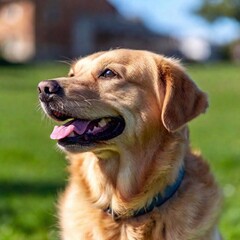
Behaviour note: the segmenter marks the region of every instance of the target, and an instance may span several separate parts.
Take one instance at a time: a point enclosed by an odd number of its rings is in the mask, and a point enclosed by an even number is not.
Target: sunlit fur
[[[106,52],[101,52],[76,61],[71,67],[69,77],[56,79],[64,90],[65,95],[55,99],[54,106],[76,118],[93,119],[108,116],[122,116],[126,123],[125,131],[119,136],[106,142],[92,146],[84,147],[77,145],[64,148],[68,157],[70,174],[69,183],[59,202],[59,215],[62,239],[67,240],[91,239],[102,240],[144,240],[188,240],[192,239],[217,240],[216,224],[220,207],[221,195],[207,164],[199,154],[192,153],[189,147],[189,135],[186,123],[205,111],[208,106],[207,96],[191,81],[178,61],[145,51],[120,49]],[[182,164],[186,172],[183,182],[175,195],[160,207],[156,208],[150,213],[136,218],[132,216],[132,212],[147,205],[156,194],[163,191],[166,186],[174,182]],[[102,71],[108,68],[116,72],[117,76],[112,79],[104,79],[99,77]],[[109,206],[122,217],[119,221],[115,221],[104,210]]]

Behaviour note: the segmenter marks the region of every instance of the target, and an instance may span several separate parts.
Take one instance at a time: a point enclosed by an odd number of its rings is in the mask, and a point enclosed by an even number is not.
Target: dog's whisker
[[[93,105],[90,103],[91,102],[85,99],[84,101],[86,102],[91,106]]]
[[[80,107],[80,103],[76,101],[74,101],[73,106],[75,104],[79,107]]]
[[[64,104],[61,100],[60,102],[59,100],[58,105],[60,109],[60,110],[64,111]]]
[[[70,60],[58,60],[57,62],[65,64],[69,66],[71,66],[73,61],[74,60],[68,59]]]
[[[82,98],[84,102],[86,102],[91,106],[92,105],[87,98],[80,94],[78,94],[80,95],[78,96]]]
[[[49,120],[50,120],[45,113],[42,108],[40,103],[37,103],[36,106],[36,111],[41,113],[41,120],[43,123],[46,119]]]

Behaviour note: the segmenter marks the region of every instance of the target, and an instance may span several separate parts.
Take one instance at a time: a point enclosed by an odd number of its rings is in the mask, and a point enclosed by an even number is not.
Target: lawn
[[[67,66],[60,64],[42,64],[40,65],[16,66],[0,66],[0,108],[1,112],[0,125],[0,220],[0,240],[58,240],[56,212],[56,202],[57,196],[62,190],[67,179],[66,168],[66,162],[63,155],[56,150],[54,142],[48,138],[53,124],[48,120],[43,120],[42,114],[39,109],[36,89],[37,83],[41,80],[53,77],[61,76],[67,73]],[[195,149],[200,149],[210,164],[223,190],[225,201],[220,224],[221,231],[225,239],[232,240],[240,239],[240,158],[240,109],[240,69],[238,65],[218,63],[220,64],[191,65],[187,66],[190,74],[202,89],[208,92],[210,101],[210,107],[207,113],[194,121],[190,124],[192,145]]]

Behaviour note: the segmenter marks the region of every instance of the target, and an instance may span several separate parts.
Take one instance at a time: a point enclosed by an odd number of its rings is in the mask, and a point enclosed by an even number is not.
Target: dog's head
[[[68,77],[59,78],[40,82],[38,87],[40,102],[45,112],[53,119],[64,123],[59,127],[55,127],[51,137],[58,140],[58,146],[69,152],[98,151],[106,149],[118,150],[123,145],[133,148],[135,144],[147,144],[151,138],[159,141],[158,137],[165,132],[170,134],[181,130],[186,123],[206,110],[208,104],[206,95],[201,91],[197,87],[187,75],[177,61],[146,51],[120,49],[94,54],[76,61],[71,68]]]

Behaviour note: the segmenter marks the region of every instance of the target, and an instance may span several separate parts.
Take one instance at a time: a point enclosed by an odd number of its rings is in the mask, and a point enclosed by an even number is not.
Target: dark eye
[[[117,74],[111,70],[109,69],[105,69],[100,75],[99,77],[104,78],[114,78]]]

